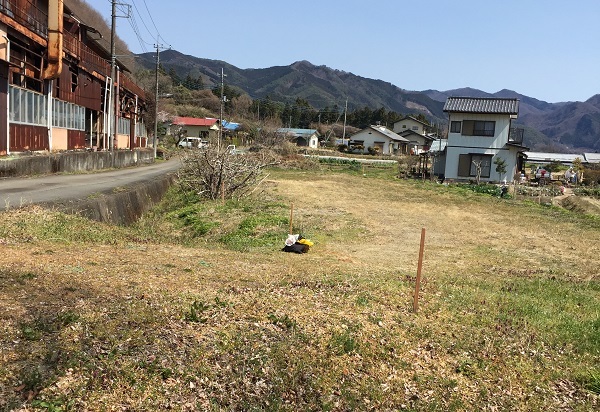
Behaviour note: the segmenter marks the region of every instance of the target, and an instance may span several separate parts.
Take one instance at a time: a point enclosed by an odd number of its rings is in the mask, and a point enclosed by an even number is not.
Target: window
[[[452,121],[451,124],[450,132],[453,133],[460,133],[461,131],[461,122],[459,121]]]
[[[143,137],[147,137],[147,130],[145,125],[142,120],[141,122],[136,123],[136,136]]]
[[[418,131],[418,126],[412,126],[412,130],[416,131],[417,129]]]
[[[52,126],[62,128],[80,130],[85,130],[85,108],[75,104],[60,100],[54,98],[53,105],[53,109]]]
[[[9,87],[10,99],[9,103],[10,107],[9,121],[15,123],[46,126],[47,110],[47,99],[44,95],[20,88],[12,86]]]
[[[73,66],[71,64],[68,68],[70,75],[71,80],[70,91],[73,93],[77,91],[78,83],[78,70],[77,66]]]
[[[479,155],[471,154],[471,165],[470,176],[477,177],[477,169],[479,165],[481,168],[481,172],[480,177],[485,178],[489,178],[490,176],[492,155]]]
[[[118,121],[118,134],[127,135],[131,134],[130,133],[130,119],[128,118],[119,118]]]
[[[495,121],[482,121],[464,120],[462,123],[462,135],[467,136],[488,136],[493,137],[495,133]]]
[[[490,176],[492,160],[493,155],[477,154],[462,154],[459,156],[458,175],[460,177],[477,177],[477,169],[479,165],[481,167],[481,171],[480,178],[489,178]]]
[[[494,136],[495,130],[495,122],[493,121],[476,121],[474,122],[473,131],[473,135],[480,136]]]

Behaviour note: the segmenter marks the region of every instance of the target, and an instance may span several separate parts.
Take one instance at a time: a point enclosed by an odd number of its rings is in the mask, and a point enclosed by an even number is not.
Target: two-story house
[[[399,134],[408,130],[410,130],[419,134],[424,135],[428,132],[429,128],[428,124],[415,118],[411,116],[405,116],[393,124],[392,130],[396,133]]]
[[[448,97],[443,110],[448,113],[449,121],[449,131],[446,147],[440,159],[445,164],[444,171],[444,179],[459,180],[475,180],[478,174],[482,181],[497,182],[505,180],[512,181],[515,175],[523,169],[525,157],[523,153],[527,148],[523,146],[523,129],[514,128],[512,122],[517,118],[519,109],[519,100],[510,98],[490,98]],[[496,171],[497,163],[501,160],[504,164],[506,172],[501,174]]]
[[[394,123],[393,128],[394,132],[408,140],[408,152],[412,154],[419,154],[423,151],[427,151],[429,148],[434,138],[428,135],[430,129],[430,125],[411,116],[406,116]]]
[[[364,153],[369,153],[369,148],[377,153],[386,155],[393,154],[403,154],[407,152],[409,141],[383,126],[379,125],[372,125],[351,136],[349,143],[350,147],[360,147]]]

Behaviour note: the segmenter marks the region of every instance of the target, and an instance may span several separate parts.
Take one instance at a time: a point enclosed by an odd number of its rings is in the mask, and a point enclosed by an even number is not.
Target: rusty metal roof
[[[174,117],[172,123],[172,124],[176,125],[185,126],[205,126],[210,127],[217,123],[218,119],[212,118],[204,118],[182,117]]]
[[[448,97],[443,110],[447,112],[476,113],[489,114],[504,114],[517,115],[519,108],[519,100],[515,98],[484,98],[462,97]]]

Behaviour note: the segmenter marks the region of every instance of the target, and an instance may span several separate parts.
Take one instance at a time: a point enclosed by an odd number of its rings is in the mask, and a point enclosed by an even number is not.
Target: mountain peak
[[[313,64],[306,60],[300,60],[302,61],[298,61],[290,65],[293,69],[310,69],[315,67]]]

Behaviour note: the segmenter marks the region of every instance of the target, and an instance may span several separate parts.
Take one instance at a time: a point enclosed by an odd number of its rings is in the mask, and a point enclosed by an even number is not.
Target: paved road
[[[34,203],[50,202],[68,200],[82,199],[92,194],[110,191],[115,188],[131,185],[136,183],[150,181],[167,173],[176,171],[181,166],[180,159],[174,158],[168,161],[141,166],[86,174],[61,174],[27,178],[20,177],[16,178],[0,178],[0,211],[19,207]]]

